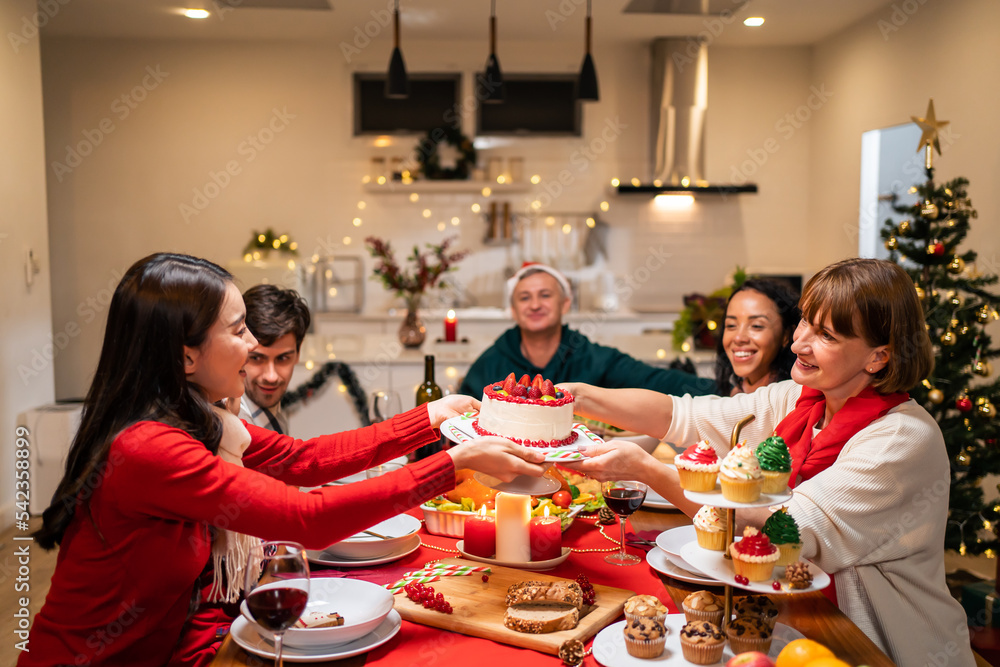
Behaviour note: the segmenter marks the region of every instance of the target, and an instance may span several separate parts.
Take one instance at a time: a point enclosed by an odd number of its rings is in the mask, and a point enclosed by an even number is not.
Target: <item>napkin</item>
[[[653,545],[648,545],[634,541],[642,539],[655,543],[657,537],[661,531],[651,530],[646,530],[635,532],[625,532],[626,546],[642,550],[647,552],[656,547]]]

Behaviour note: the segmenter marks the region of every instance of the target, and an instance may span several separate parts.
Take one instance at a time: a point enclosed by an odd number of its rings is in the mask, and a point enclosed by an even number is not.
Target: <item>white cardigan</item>
[[[840,609],[901,667],[946,664],[952,667],[974,666],[965,612],[946,587],[943,554],[950,482],[948,457],[940,429],[931,416],[913,400],[901,404],[850,438],[832,467],[796,486],[788,510],[799,525],[804,546],[802,555],[835,576]],[[757,418],[742,430],[740,439],[755,445],[771,435],[776,425],[794,408],[802,387],[790,380],[732,397],[674,397],[672,425],[663,439],[677,444],[692,443],[707,438],[721,456],[727,454],[733,425],[751,413]]]

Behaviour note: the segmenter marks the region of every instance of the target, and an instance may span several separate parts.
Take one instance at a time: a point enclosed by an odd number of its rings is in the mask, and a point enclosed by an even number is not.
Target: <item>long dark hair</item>
[[[41,547],[50,549],[60,542],[79,505],[86,504],[107,471],[110,445],[120,432],[141,420],[156,420],[184,430],[216,454],[221,436],[221,424],[204,395],[186,381],[183,348],[200,346],[218,315],[232,275],[210,261],[184,255],[160,253],[139,260],[127,271],[116,289],[110,305],[102,350],[96,372],[85,400],[80,426],[68,455],[65,473],[43,517],[43,526],[33,535]]]
[[[741,291],[752,290],[764,295],[774,303],[781,319],[782,329],[782,336],[788,335],[790,341],[780,349],[770,368],[775,375],[777,381],[788,380],[796,357],[791,351],[791,336],[801,318],[798,305],[799,295],[785,283],[761,278],[752,278],[747,280],[731,294],[726,306],[726,314],[733,297]],[[723,340],[725,327],[723,322],[717,335],[716,378],[718,395],[728,396],[741,380],[735,374],[730,360],[724,349]]]

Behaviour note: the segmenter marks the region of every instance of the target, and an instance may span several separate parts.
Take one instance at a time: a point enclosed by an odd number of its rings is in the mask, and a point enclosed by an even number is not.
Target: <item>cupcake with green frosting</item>
[[[791,457],[788,449],[783,439],[776,435],[766,439],[757,446],[755,454],[759,462],[763,477],[762,493],[771,494],[783,493],[787,488],[791,470]]]
[[[794,519],[788,514],[786,509],[782,509],[769,516],[761,530],[779,550],[779,558],[774,567],[784,567],[798,560],[802,550],[802,544],[799,529]]]

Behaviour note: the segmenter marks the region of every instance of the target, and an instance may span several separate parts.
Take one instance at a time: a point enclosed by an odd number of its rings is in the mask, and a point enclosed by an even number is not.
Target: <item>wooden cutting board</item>
[[[423,607],[408,599],[402,591],[395,596],[395,608],[403,618],[409,621],[555,655],[564,642],[573,639],[585,641],[619,617],[625,602],[635,592],[594,584],[596,596],[595,605],[580,621],[576,629],[544,634],[530,634],[517,632],[504,627],[503,620],[506,610],[505,597],[510,585],[526,580],[547,581],[569,581],[563,578],[542,573],[493,566],[488,582],[483,582],[480,573],[442,578],[428,585],[443,594],[454,610],[452,614],[446,614]],[[459,558],[446,558],[441,563],[478,566],[483,565]]]

